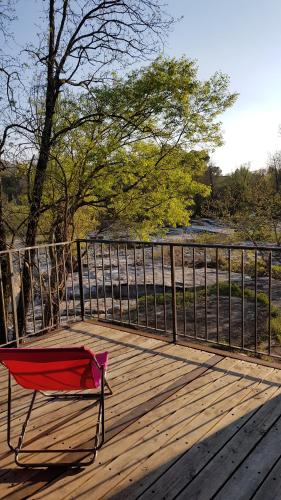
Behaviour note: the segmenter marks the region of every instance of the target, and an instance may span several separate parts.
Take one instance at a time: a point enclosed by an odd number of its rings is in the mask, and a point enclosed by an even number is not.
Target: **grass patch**
[[[280,341],[281,337],[281,318],[280,314],[276,317],[271,317],[271,333],[276,336]]]
[[[281,340],[281,309],[275,305],[271,303],[271,333]],[[177,291],[176,296],[177,305],[182,307],[185,302],[186,306],[193,305],[194,301],[195,295],[193,290],[186,290],[185,293]],[[156,301],[157,305],[164,305],[165,299],[167,305],[172,303],[172,294],[170,291],[165,293],[165,297],[163,293],[156,294]],[[264,292],[257,292],[257,303],[269,309],[269,296]],[[229,282],[219,282],[219,297],[229,297]],[[241,298],[242,296],[242,287],[236,283],[231,283],[231,296]],[[151,294],[146,297],[143,296],[139,298],[139,305],[144,307],[146,300],[148,305],[149,306],[154,305],[155,297]],[[201,286],[196,288],[196,302],[199,303],[205,299],[205,288]],[[244,297],[255,301],[255,291],[249,288],[244,288]],[[217,296],[217,284],[207,286],[207,296]],[[268,327],[268,320],[267,322],[267,329]]]
[[[280,281],[281,277],[281,265],[272,265],[272,277],[275,279],[279,279]]]

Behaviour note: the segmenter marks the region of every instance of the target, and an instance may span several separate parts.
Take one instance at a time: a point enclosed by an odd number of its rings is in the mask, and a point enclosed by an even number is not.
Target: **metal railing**
[[[0,252],[0,344],[8,344],[76,320],[94,318],[109,322],[135,327],[167,336],[175,342],[179,339],[189,339],[253,353],[257,355],[269,355],[279,359],[281,355],[281,248],[265,246],[184,244],[178,243],[101,240],[80,240],[73,242],[68,242]]]
[[[5,345],[18,343],[20,339],[26,339],[33,335],[39,334],[53,328],[66,324],[72,320],[81,319],[80,284],[81,273],[79,274],[79,261],[77,257],[79,245],[75,242],[68,242],[64,243],[40,245],[21,249],[14,249],[4,252],[0,252],[0,344]]]
[[[87,299],[83,299],[85,319],[95,317],[99,319],[144,329],[167,335],[175,342],[180,338],[191,339],[249,352],[259,355],[281,356],[281,248],[266,246],[254,247],[246,245],[226,245],[182,244],[178,243],[101,240],[79,240],[81,250],[83,282],[87,289]]]

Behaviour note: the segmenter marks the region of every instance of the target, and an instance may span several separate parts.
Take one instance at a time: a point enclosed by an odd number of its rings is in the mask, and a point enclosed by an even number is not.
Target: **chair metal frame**
[[[25,468],[34,468],[43,467],[52,468],[57,467],[78,468],[90,465],[94,462],[98,451],[103,445],[105,438],[105,419],[104,404],[105,396],[113,394],[111,387],[106,379],[103,365],[100,366],[94,356],[93,360],[97,365],[101,371],[101,385],[100,392],[92,394],[90,393],[85,394],[77,393],[54,393],[48,394],[42,391],[36,390],[33,391],[31,401],[16,446],[11,443],[12,415],[12,377],[9,369],[8,380],[8,400],[7,423],[7,443],[10,449],[14,452],[15,462],[18,466]],[[90,448],[44,449],[23,449],[24,438],[28,424],[36,398],[37,392],[41,393],[50,400],[95,400],[99,403],[98,416],[96,426],[96,432],[94,436],[94,446]],[[85,461],[85,457],[81,459],[68,462],[22,462],[19,455],[26,453],[51,453],[84,453],[88,456],[91,458]],[[105,385],[109,390],[105,394]]]

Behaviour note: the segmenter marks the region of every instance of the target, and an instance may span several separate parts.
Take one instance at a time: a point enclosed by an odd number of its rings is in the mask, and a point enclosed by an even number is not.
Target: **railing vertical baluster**
[[[14,337],[13,341],[14,339],[16,341],[16,345],[19,346],[19,335],[18,328],[17,313],[16,296],[14,278],[15,278],[14,273],[13,257],[12,252],[8,252],[8,262],[10,279],[11,297],[12,313],[13,321]]]
[[[42,326],[43,328],[48,325],[45,325],[44,304],[43,296],[42,279],[41,267],[40,258],[40,253],[38,248],[37,247],[36,253],[37,257],[38,269],[39,280],[40,296],[41,307],[42,321]]]
[[[220,297],[219,290],[219,261],[218,256],[219,258],[218,248],[216,248],[216,321],[217,339],[216,338],[218,344],[219,342],[219,312],[220,314],[219,307],[219,301]]]
[[[49,298],[50,311],[51,319],[51,326],[54,326],[53,309],[53,304],[52,293],[51,282],[49,264],[49,259],[48,254],[47,247],[45,247],[46,265],[47,278],[48,282]]]
[[[142,247],[143,255],[143,265],[144,283],[145,302],[145,323],[148,328],[148,310],[147,293],[146,274],[145,254],[145,248],[144,243]]]
[[[232,303],[231,299],[232,297],[232,293],[231,286],[232,288],[231,273],[231,249],[229,249],[228,252],[228,270],[229,274],[228,278],[229,284],[229,325],[229,332],[228,337],[229,346],[231,346],[231,341],[232,341],[231,337],[232,317],[232,307],[231,309]]]
[[[58,316],[57,321],[57,325],[61,323],[61,319],[60,302],[60,295],[59,280],[60,276],[59,275],[59,269],[57,255],[57,246],[54,246],[55,264],[56,275],[57,291],[57,305],[58,311],[57,309]]]
[[[18,252],[19,258],[19,267],[20,279],[20,283],[23,296],[24,294],[23,283],[23,265],[26,265],[25,264],[25,252],[24,254],[24,258],[23,260],[24,264],[22,262],[21,258],[20,251]],[[21,302],[22,306],[22,309],[23,317],[26,318],[25,309],[24,296],[23,297]],[[26,320],[24,322],[23,329],[25,336],[27,333],[26,324]]]
[[[107,305],[106,286],[105,277],[104,258],[104,247],[102,242],[101,245],[101,254],[102,272],[102,279],[103,287],[104,305],[104,309],[105,313],[104,314],[106,320],[107,318]]]
[[[241,346],[243,350],[244,348],[244,331],[245,311],[245,286],[244,267],[244,250],[242,250],[241,257],[241,272],[242,292],[242,296],[241,309],[242,307],[241,314]]]
[[[32,315],[33,329],[35,334],[36,332],[36,325],[35,312],[34,293],[34,286],[33,271],[33,267],[34,261],[32,256],[31,258],[31,254],[30,250],[28,250],[29,266],[29,276],[31,288],[31,301],[32,311]]]
[[[186,337],[186,306],[185,287],[185,259],[184,246],[182,246],[182,271],[183,289],[183,306],[184,324],[184,334]]]
[[[84,298],[83,277],[82,257],[81,256],[81,244],[79,240],[77,240],[77,259],[78,271],[80,298],[80,312],[82,321],[84,321],[85,317]]]
[[[68,300],[67,281],[66,273],[66,269],[65,262],[66,264],[65,251],[65,247],[63,244],[62,250],[63,268],[64,289],[65,303],[65,308],[66,312],[67,322],[69,321],[69,313]]]
[[[155,255],[154,250],[154,245],[152,242],[152,255],[151,253],[152,261],[152,271],[153,285],[154,303],[154,327],[156,331],[157,329],[157,307],[156,294],[155,275],[155,268],[154,259]]]
[[[91,287],[90,270],[89,253],[88,241],[87,243],[86,241],[86,253],[87,271],[87,277],[89,292],[90,313],[90,315],[91,319],[93,315],[92,312],[92,296]]]
[[[98,320],[100,316],[99,301],[99,292],[98,275],[97,256],[96,248],[96,244],[95,242],[93,246],[94,260],[95,279],[96,287],[96,298],[97,308],[97,312]]]
[[[208,291],[207,286],[207,250],[205,247],[204,254],[205,273],[204,276],[205,294],[205,337],[207,341],[208,339],[208,322],[207,305],[208,307],[207,296]]]
[[[174,246],[170,244],[170,252],[171,274],[171,279],[172,301],[172,313],[173,335],[173,342],[176,343],[177,341],[177,306],[176,287],[175,266]]]
[[[163,294],[163,304],[164,322],[164,329],[167,334],[167,313],[166,300],[165,273],[164,251],[164,247],[162,245],[161,250],[162,269],[162,276]]]
[[[257,304],[258,306],[257,299],[257,279],[258,269],[257,271],[258,265],[258,259],[257,250],[255,250],[254,264],[255,268],[254,287],[254,298],[255,318],[254,329],[255,347],[255,351],[257,350],[257,346],[258,338],[257,340],[258,334],[257,335],[258,326],[258,313]]]
[[[269,252],[268,263],[269,282],[268,286],[269,286],[268,296],[269,294],[268,314],[269,317],[268,322],[269,327],[268,330],[268,352],[270,356],[271,354],[271,310],[272,290],[272,251]]]
[[[76,311],[75,294],[74,282],[73,265],[73,257],[72,248],[70,244],[70,260],[71,278],[72,293],[73,301],[73,311],[74,317],[76,320]]]
[[[112,318],[114,321],[114,290],[113,281],[112,264],[112,253],[111,255],[112,250],[111,247],[111,243],[109,243],[109,261],[110,273],[111,289],[111,293],[112,299],[111,297],[112,307]]]
[[[128,263],[128,252],[127,243],[125,243],[125,262],[126,272],[127,290],[127,296],[128,314],[128,319],[129,323],[131,323],[131,319],[130,304],[130,291],[129,282]]]
[[[193,306],[194,326],[194,335],[196,339],[197,337],[197,311],[196,292],[196,277],[195,258],[195,248],[192,249],[193,263]]]
[[[139,324],[139,309],[138,292],[138,281],[137,276],[136,259],[136,246],[134,243],[134,267],[135,279],[135,283],[136,301],[136,306],[137,320],[137,324]]]
[[[120,320],[122,323],[122,288],[121,284],[120,267],[120,254],[119,243],[117,243],[117,260],[118,272],[119,290],[119,305],[120,311],[119,309]]]

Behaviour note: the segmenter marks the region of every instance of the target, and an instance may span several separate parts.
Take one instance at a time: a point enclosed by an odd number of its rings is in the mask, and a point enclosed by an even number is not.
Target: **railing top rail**
[[[72,240],[56,243],[48,243],[27,247],[11,248],[6,250],[0,251],[0,255],[6,255],[10,253],[15,253],[28,251],[45,248],[70,245],[79,242],[84,243],[113,244],[121,244],[155,246],[167,246],[193,248],[219,249],[242,250],[272,251],[281,251],[281,246],[273,245],[251,245],[231,244],[209,243],[200,243],[186,242],[184,243],[172,241],[146,241],[140,240],[108,239],[85,238],[85,239]]]
[[[0,256],[2,255],[6,255],[10,253],[25,252],[23,251],[35,250],[41,248],[51,247],[69,245],[75,243],[76,243],[77,240],[70,240],[72,241],[68,241],[56,243],[47,243],[33,246],[27,247],[11,248],[6,250],[0,251]]]
[[[194,243],[190,242],[184,243],[169,241],[153,241],[129,240],[125,240],[121,239],[119,240],[101,239],[90,238],[86,239],[79,239],[80,242],[88,243],[121,244],[139,245],[140,244],[150,246],[168,246],[168,245],[176,247],[206,248],[238,250],[247,250],[270,251],[281,251],[281,246],[267,245],[248,245],[232,244],[198,243]]]

